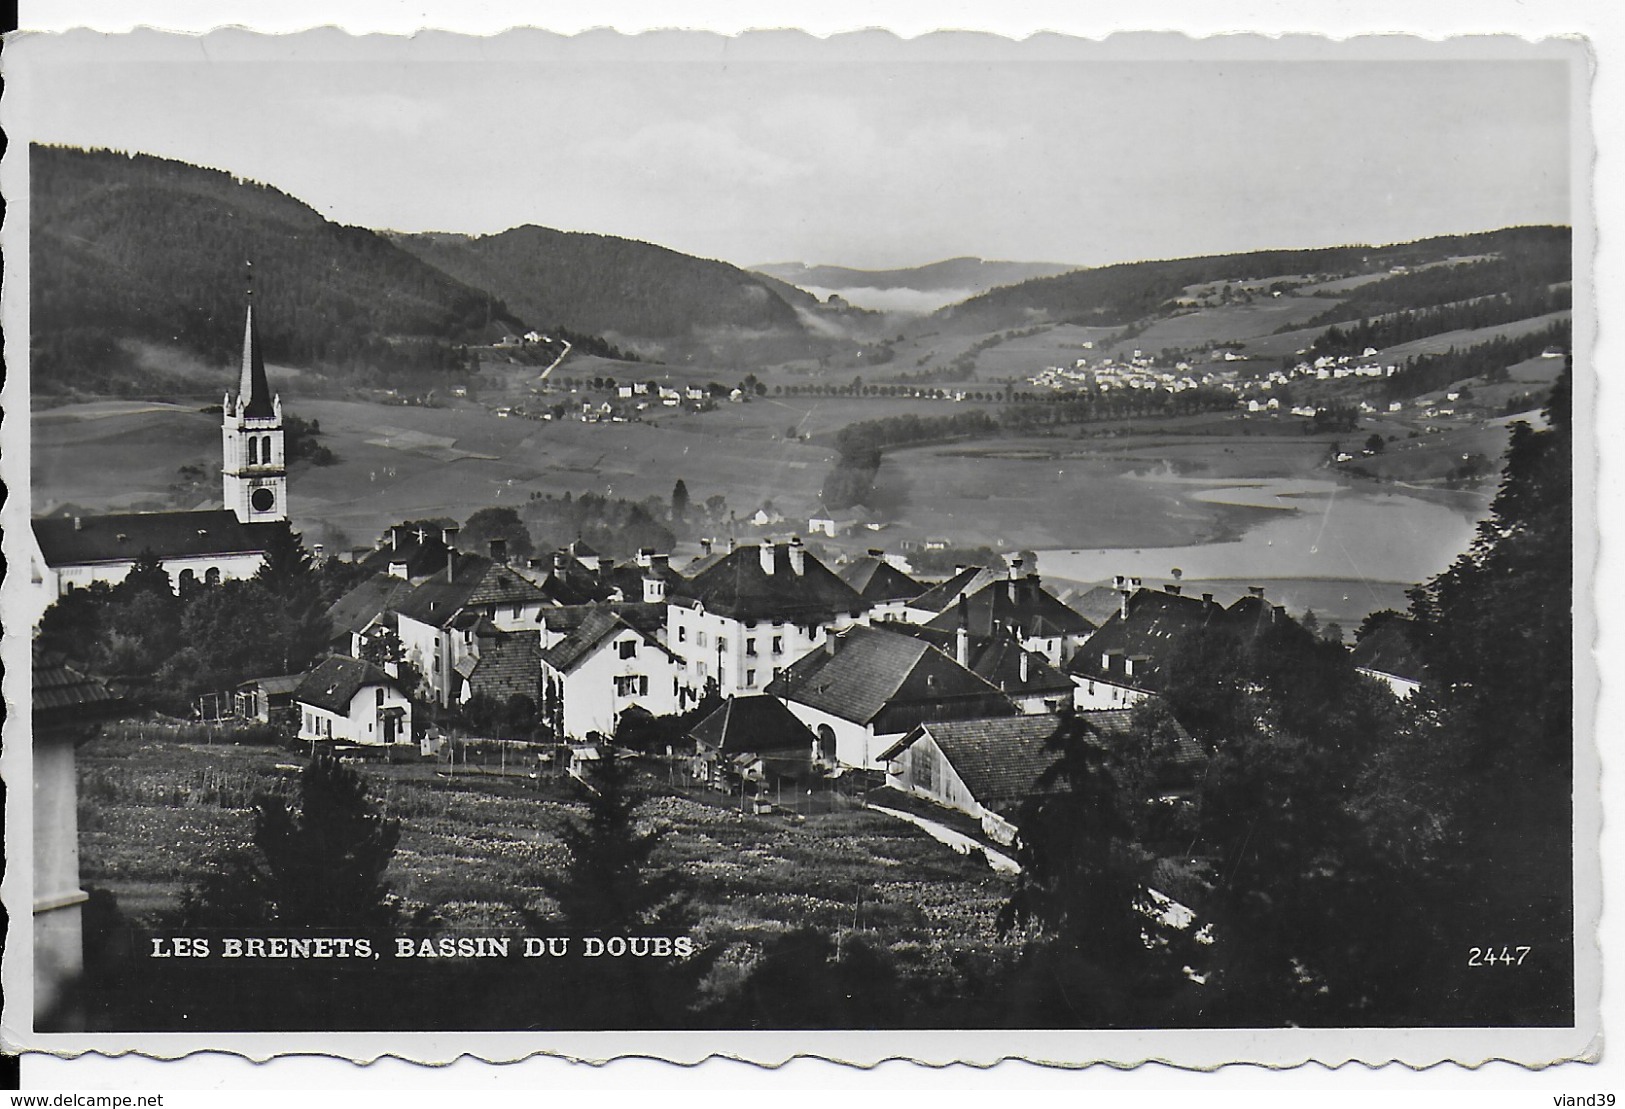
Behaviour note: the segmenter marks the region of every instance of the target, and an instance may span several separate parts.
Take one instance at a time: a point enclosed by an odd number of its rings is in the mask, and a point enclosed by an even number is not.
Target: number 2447
[[[1498,953],[1493,947],[1485,948],[1475,947],[1469,948],[1469,957],[1467,963],[1469,967],[1504,965],[1511,966],[1521,966],[1532,948],[1526,945],[1514,948],[1502,947]]]

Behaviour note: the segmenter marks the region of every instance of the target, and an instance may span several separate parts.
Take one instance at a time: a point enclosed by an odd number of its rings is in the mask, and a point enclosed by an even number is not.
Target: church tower
[[[227,393],[223,404],[223,485],[225,506],[244,523],[275,522],[288,520],[284,434],[280,397],[271,395],[255,324],[251,267],[248,277],[246,322],[238,396]]]

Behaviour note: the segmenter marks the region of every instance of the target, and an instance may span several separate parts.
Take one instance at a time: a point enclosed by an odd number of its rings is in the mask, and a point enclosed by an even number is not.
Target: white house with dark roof
[[[708,685],[714,685],[724,697],[762,692],[780,671],[823,644],[830,630],[868,622],[867,606],[858,593],[806,550],[797,538],[786,543],[764,542],[732,550],[684,581],[674,582],[668,596],[666,646],[678,660],[680,684],[688,704],[696,703]]]
[[[513,567],[480,556],[459,554],[453,550],[442,574],[419,584],[394,608],[396,628],[405,658],[422,676],[429,692],[444,708],[460,701],[469,656],[478,655],[477,627],[482,620],[505,632],[528,632],[539,637],[541,612],[553,604],[545,591]]]
[[[288,513],[286,460],[281,399],[270,391],[255,323],[251,287],[249,291],[238,394],[224,396],[222,427],[222,475],[224,508],[192,511],[104,514],[34,519],[29,574],[45,606],[64,593],[97,582],[116,584],[124,579],[138,558],[149,553],[160,562],[177,590],[189,579],[208,584],[251,577],[258,571],[274,534],[287,527]]]
[[[411,702],[396,680],[371,663],[343,656],[333,656],[323,661],[304,678],[293,697],[300,724],[299,739],[309,742],[344,742],[375,747],[412,741]]]
[[[1022,557],[1011,558],[1007,575],[987,582],[977,589],[960,592],[953,605],[925,623],[928,628],[945,632],[966,626],[973,637],[992,639],[1015,635],[1025,649],[1042,654],[1052,666],[1064,666],[1084,640],[1097,629],[1095,624],[1069,607],[1044,588],[1037,573],[1022,574]]]
[[[909,576],[887,559],[883,550],[876,548],[868,550],[867,554],[838,568],[836,572],[841,579],[854,588],[867,605],[871,620],[903,620],[907,604],[929,588]]]
[[[636,705],[657,716],[678,712],[680,687],[676,659],[650,634],[637,628],[607,607],[589,614],[569,636],[540,653],[542,717],[560,738],[585,739],[593,733],[612,736],[621,713]]]
[[[832,637],[822,650],[812,651],[785,670],[765,691],[779,698],[819,739],[819,758],[826,763],[865,769],[882,769],[881,752],[917,724],[926,720],[977,718],[1017,714],[1016,704],[989,682],[924,640],[879,626],[858,626]]]

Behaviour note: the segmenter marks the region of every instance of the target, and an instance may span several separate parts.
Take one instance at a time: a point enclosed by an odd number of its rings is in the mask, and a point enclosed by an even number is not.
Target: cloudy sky
[[[1245,50],[1164,40],[1144,44],[905,43],[899,40],[725,39],[704,36],[464,39],[360,40],[333,34],[274,38],[154,36],[35,39],[6,60],[28,89],[11,103],[8,129],[41,141],[136,150],[213,166],[276,185],[338,221],[378,228],[488,233],[525,223],[628,236],[742,264],[796,260],[881,268],[963,255],[1085,264],[1266,247],[1390,241],[1524,223],[1570,222],[1570,66],[1516,43],[1492,60],[1463,60],[1464,50],[1415,44],[1403,51],[1255,43]]]

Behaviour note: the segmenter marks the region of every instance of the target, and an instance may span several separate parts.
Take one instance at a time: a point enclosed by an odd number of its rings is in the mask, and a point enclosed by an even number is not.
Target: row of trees
[[[1550,287],[1543,285],[1535,289],[1481,298],[1468,302],[1362,319],[1354,324],[1332,326],[1315,339],[1307,351],[1310,357],[1358,354],[1368,348],[1380,349],[1454,330],[1471,330],[1528,319],[1572,308],[1572,292],[1568,286]]]

